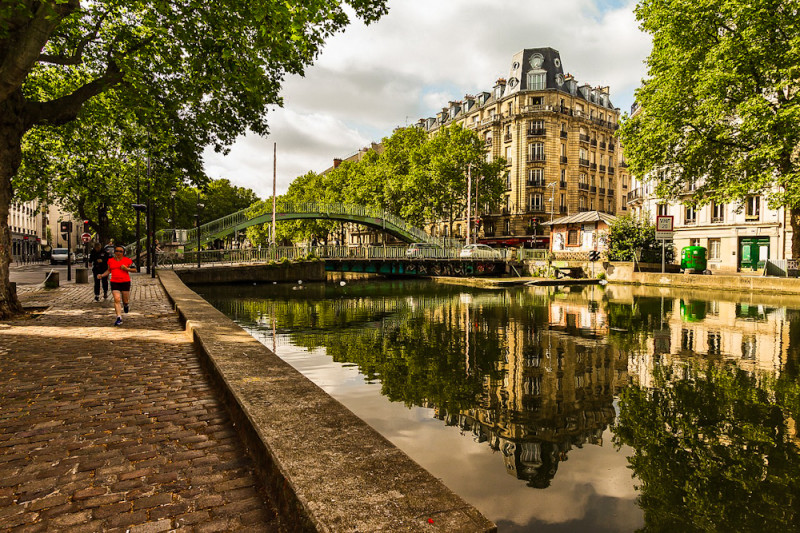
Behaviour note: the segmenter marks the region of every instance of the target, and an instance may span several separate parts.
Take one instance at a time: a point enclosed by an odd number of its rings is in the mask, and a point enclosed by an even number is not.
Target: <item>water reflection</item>
[[[609,436],[635,477],[626,489],[616,489],[615,507],[636,493],[643,517],[633,519],[627,506],[616,519],[586,511],[584,518],[564,522],[567,530],[631,529],[644,525],[644,530],[745,530],[751,527],[791,530],[800,505],[797,418],[800,401],[797,348],[800,334],[800,314],[780,298],[764,296],[745,299],[739,296],[624,287],[565,289],[528,288],[505,291],[484,291],[420,282],[388,282],[362,285],[203,289],[208,300],[276,348],[283,344],[324,351],[333,361],[355,366],[368,382],[379,384],[382,394],[391,401],[430,409],[434,418],[456,428],[493,452],[509,476],[524,481],[524,487],[556,495],[559,469],[584,446],[608,448]],[[511,512],[491,517],[499,522],[543,530],[555,527],[551,510],[540,509],[526,522]],[[604,464],[579,461],[581,469],[608,470],[611,478],[617,463],[603,455]],[[585,470],[568,477],[591,478],[596,473]],[[615,421],[615,400],[619,400],[619,416]]]

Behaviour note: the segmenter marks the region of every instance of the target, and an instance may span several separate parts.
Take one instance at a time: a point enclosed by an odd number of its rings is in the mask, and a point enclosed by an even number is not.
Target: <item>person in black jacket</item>
[[[97,241],[89,255],[89,262],[91,262],[94,281],[94,287],[95,301],[100,301],[100,289],[101,283],[103,290],[103,297],[105,300],[108,296],[108,277],[101,278],[97,275],[105,273],[108,268],[108,260],[110,256],[107,250]]]

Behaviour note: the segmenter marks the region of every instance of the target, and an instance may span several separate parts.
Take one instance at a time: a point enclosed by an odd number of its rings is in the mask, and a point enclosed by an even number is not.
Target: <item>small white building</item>
[[[618,217],[601,211],[586,211],[577,214],[559,218],[544,224],[551,227],[550,252],[574,252],[605,251],[607,247],[607,237],[609,228]]]

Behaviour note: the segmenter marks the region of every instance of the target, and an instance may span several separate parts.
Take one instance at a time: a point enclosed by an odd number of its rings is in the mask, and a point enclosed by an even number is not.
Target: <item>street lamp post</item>
[[[177,190],[174,186],[170,189],[171,205],[171,219],[170,219],[172,231],[172,241],[173,243],[177,241],[176,223],[176,219],[175,200]]]
[[[197,205],[196,203],[197,210],[195,216],[196,220],[197,248],[197,269],[201,268],[201,262],[200,249],[201,245],[200,228],[200,212],[204,205],[204,204],[200,202],[200,191],[198,188],[197,197]]]
[[[553,181],[547,187],[551,188],[550,209],[550,222],[554,221],[554,193],[556,186],[557,182]],[[548,235],[550,240],[552,237],[552,232],[553,228],[552,223],[549,227]],[[552,251],[552,241],[550,244],[550,248]]]

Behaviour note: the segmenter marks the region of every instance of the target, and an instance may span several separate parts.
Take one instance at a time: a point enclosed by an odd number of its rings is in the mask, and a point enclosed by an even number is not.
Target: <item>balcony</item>
[[[561,114],[570,115],[572,114],[570,109],[566,107],[562,106],[561,105],[558,109],[558,110]]]
[[[566,131],[560,131],[560,137],[564,139],[566,139],[568,136],[568,132]]]
[[[559,206],[559,213],[562,214],[566,215],[568,211],[567,206],[563,205]]]
[[[597,147],[597,140],[595,139],[591,139],[590,144],[593,147]]]
[[[501,119],[501,115],[496,115],[486,118],[485,118],[481,121],[481,125],[485,126],[490,124],[499,123]]]
[[[615,144],[611,143],[609,143],[608,150],[612,152],[616,151],[615,150]]]
[[[546,130],[542,128],[535,128],[531,129],[527,129],[527,135],[528,137],[541,136],[545,136],[546,134]]]
[[[693,218],[685,218],[684,223],[686,225],[695,225],[697,221],[696,217],[691,217]]]
[[[611,166],[609,166],[608,169],[608,173],[613,175],[614,173],[615,175],[615,168]]]
[[[578,210],[580,212],[586,212],[590,211],[590,208],[584,207],[579,207]]]
[[[504,135],[504,142],[511,142],[512,138],[512,135],[509,133]]]
[[[579,165],[583,167],[589,167],[589,161],[590,160],[586,159],[579,158]]]
[[[595,163],[590,163],[589,167],[590,167],[591,170],[597,170],[597,164]]]
[[[582,134],[579,135],[579,140],[580,142],[589,143],[590,139],[588,135]]]
[[[550,112],[553,110],[551,106],[545,105],[526,105],[521,107],[521,112],[524,114],[533,113],[537,113]]]
[[[529,163],[534,162],[541,162],[545,161],[545,154],[528,154],[527,158],[527,162]]]
[[[622,160],[619,164],[619,167],[622,168],[628,168],[628,166],[627,162],[623,161]]]
[[[610,187],[607,191],[608,196],[612,196],[613,197],[615,193],[615,189],[611,188]]]
[[[598,192],[600,195],[604,195],[606,193],[606,189],[604,187],[600,187],[598,188]]]
[[[506,166],[512,166],[512,162],[513,158],[508,158],[506,161]]]
[[[720,224],[725,222],[724,216],[719,216],[715,217],[712,217],[711,219],[711,223],[714,224]]]
[[[565,156],[560,156],[560,163],[562,164],[566,164],[568,162],[568,158]]]
[[[643,199],[643,193],[641,188],[637,188],[628,192],[626,199],[628,203],[639,201]]]
[[[590,193],[596,193],[597,191],[597,187],[593,185],[589,188]]]
[[[559,184],[560,188],[564,189],[567,188],[567,182],[563,180],[559,182]]]
[[[530,179],[532,180],[527,180],[526,185],[529,187],[544,187],[545,183],[543,179]]]
[[[600,141],[599,144],[599,148],[601,149],[605,149],[606,147],[606,143],[604,141]]]
[[[600,166],[599,164],[599,171],[601,172],[605,172],[606,170],[606,166],[601,164]]]
[[[541,204],[537,204],[533,205],[530,205],[528,209],[529,214],[530,213],[543,213],[545,210],[543,205]]]
[[[578,190],[588,191],[589,189],[589,184],[587,183],[578,183]]]

